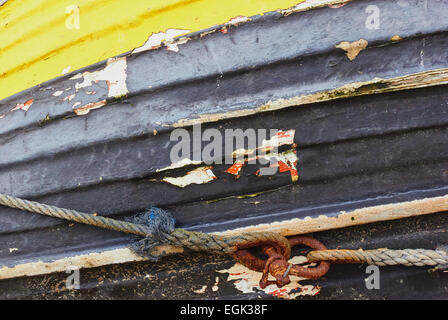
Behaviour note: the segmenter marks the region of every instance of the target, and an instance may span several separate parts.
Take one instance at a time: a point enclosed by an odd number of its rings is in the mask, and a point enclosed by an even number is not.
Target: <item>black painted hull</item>
[[[199,35],[180,47],[179,54],[160,49],[127,56],[128,96],[120,99],[108,99],[106,83],[91,85],[109,104],[85,115],[75,115],[70,105],[47,93],[75,86],[72,74],[34,88],[0,102],[0,111],[31,96],[36,102],[25,115],[16,113],[1,119],[5,125],[0,128],[0,192],[59,206],[121,219],[127,219],[151,206],[163,207],[174,213],[178,227],[207,232],[221,232],[225,230],[324,215],[336,218],[341,213],[374,206],[440,198],[444,209],[448,192],[448,83],[437,80],[413,79],[413,86],[394,86],[389,82],[368,82],[379,77],[405,83],[402,77],[448,68],[448,23],[425,18],[448,11],[445,1],[435,1],[425,10],[419,2],[403,13],[397,4],[386,1],[374,1],[384,12],[384,25],[376,32],[360,28],[347,29],[349,24],[362,25],[364,21],[355,14],[373,1],[355,1],[339,9],[324,8],[283,16],[278,13],[269,14],[229,30],[228,34],[216,32],[203,37]],[[180,126],[192,132],[191,124],[204,114],[220,115],[203,118],[202,129],[215,128],[224,134],[225,129],[242,128],[295,130],[294,142],[297,146],[299,180],[293,184],[290,171],[263,178],[257,175],[258,165],[247,165],[238,179],[227,172],[229,165],[213,165],[214,181],[181,188],[163,181],[166,176],[181,176],[202,165],[159,171],[170,166],[171,131]],[[0,266],[12,267],[36,261],[51,261],[70,256],[102,251],[126,246],[132,236],[0,207]],[[66,294],[67,298],[196,298],[210,297],[234,298],[242,294],[220,275],[224,291],[197,294],[188,289],[199,281],[195,275],[184,282],[183,272],[169,277],[161,271],[182,262],[188,272],[213,279],[215,269],[229,266],[231,261],[221,257],[206,267],[197,267],[210,260],[203,254],[193,258],[171,257],[159,266],[145,261],[86,270],[84,290]],[[434,210],[432,215],[314,234],[332,248],[419,247],[432,248],[448,243],[444,210]],[[446,273],[427,274],[427,269],[395,267],[385,272],[384,292],[367,290],[346,273],[364,277],[356,266],[336,266],[320,284],[322,298],[448,298],[448,282]],[[21,298],[34,295],[35,291],[26,287],[49,275],[0,280],[0,298]],[[366,39],[370,44],[351,61],[343,50],[335,47],[339,42]],[[119,277],[107,276],[109,280],[119,280],[120,289],[98,282],[99,276],[118,270]],[[149,274],[168,283],[168,289],[145,282],[144,275]],[[290,105],[264,110],[258,108],[283,99],[292,101]],[[56,298],[55,287],[47,286],[40,298]],[[362,83],[353,91],[330,91],[354,83]],[[91,97],[81,91],[76,98],[84,104],[91,103]],[[323,98],[297,99],[293,98],[329,91]],[[104,68],[104,63],[85,69],[91,71]],[[130,282],[123,281],[128,271],[132,276]],[[389,40],[398,33],[402,41]],[[66,276],[62,272],[53,286]],[[11,288],[21,288],[12,294]],[[242,297],[256,298],[255,294]]]

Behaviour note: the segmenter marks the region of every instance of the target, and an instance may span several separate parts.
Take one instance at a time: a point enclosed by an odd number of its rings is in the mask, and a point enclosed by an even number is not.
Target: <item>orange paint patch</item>
[[[235,162],[231,167],[226,170],[226,172],[235,175],[239,175],[239,174],[241,170],[244,165],[244,162]]]
[[[22,110],[26,112],[27,112],[33,103],[34,101],[34,99],[31,99],[22,104],[18,104],[10,111]]]

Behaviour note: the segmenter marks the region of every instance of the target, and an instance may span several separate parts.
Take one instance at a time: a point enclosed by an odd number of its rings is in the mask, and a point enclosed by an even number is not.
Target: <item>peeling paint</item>
[[[296,150],[288,150],[279,154],[274,154],[274,155],[270,157],[266,156],[265,158],[271,158],[271,157],[275,158],[277,162],[276,162],[269,167],[278,167],[280,173],[285,172],[290,172],[292,182],[297,182],[299,177],[297,169],[298,159],[296,152]]]
[[[231,19],[226,23],[224,24],[227,26],[237,26],[243,23],[245,23],[250,21],[252,20],[248,17],[244,16],[238,16]]]
[[[302,2],[293,7],[278,11],[281,13],[285,16],[287,16],[293,13],[311,10],[327,6],[335,9],[339,8],[345,5],[350,2],[352,1],[350,0],[309,0]]]
[[[275,167],[279,168],[279,172],[285,172],[290,171],[292,182],[296,182],[298,178],[297,166],[298,160],[294,143],[295,130],[291,129],[291,130],[277,132],[271,139],[263,140],[261,147],[254,149],[241,149],[235,150],[232,154],[233,157],[239,159],[225,171],[238,177],[240,177],[241,171],[247,161],[248,162],[255,161],[261,159],[267,160],[271,163],[270,168]],[[268,153],[282,145],[291,145],[293,149],[285,151],[281,153]],[[248,155],[249,157],[243,160],[238,160]],[[259,176],[260,169],[255,173]],[[276,162],[272,162],[274,158]]]
[[[72,94],[72,95],[67,96],[62,100],[64,101],[68,101],[69,102],[74,99],[75,95],[76,94]]]
[[[175,52],[178,52],[179,50],[178,45],[187,43],[192,38],[183,37],[185,38],[178,39],[177,41],[169,42],[166,43],[167,49],[167,50]]]
[[[9,110],[12,112],[13,111],[22,110],[26,112],[27,112],[33,103],[34,101],[34,99],[30,99],[25,102],[26,103],[22,103],[16,104],[16,105],[13,109]]]
[[[190,39],[188,38],[183,38],[178,42],[174,40],[174,38],[188,33],[192,30],[178,29],[167,29],[165,32],[153,33],[149,36],[147,41],[140,47],[133,50],[132,53],[133,54],[145,51],[156,49],[162,46],[162,44],[166,44],[168,48],[166,49],[173,51],[178,51],[177,45],[185,43]]]
[[[58,97],[58,96],[62,95],[63,91],[57,91],[53,93],[52,96]]]
[[[368,43],[368,41],[364,39],[359,39],[361,40],[354,41],[352,42],[344,41],[335,46],[337,47],[335,48],[339,48],[345,51],[347,56],[350,61],[352,61],[356,58],[359,53],[367,47]]]
[[[89,113],[92,110],[100,108],[106,105],[107,103],[107,101],[105,100],[101,100],[101,101],[93,103],[89,103],[81,107],[74,109],[74,112],[78,115],[85,115]],[[76,104],[72,107],[75,108],[77,104]]]
[[[18,248],[9,248],[9,252],[11,253],[15,251],[18,251]]]
[[[211,123],[223,120],[241,117],[293,107],[327,101],[364,95],[404,90],[427,87],[431,86],[448,84],[448,69],[444,68],[385,79],[377,78],[363,82],[355,82],[346,84],[337,88],[305,95],[301,95],[286,99],[281,99],[270,101],[263,105],[249,109],[243,109],[222,113],[206,114],[202,114],[197,118],[179,120],[167,126],[171,126],[175,128],[191,126],[197,124]]]
[[[223,273],[228,273],[229,275],[226,281],[233,281],[235,288],[244,293],[252,293],[258,291],[262,291],[273,296],[286,299],[294,299],[300,296],[304,296],[309,295],[313,296],[319,293],[321,289],[317,286],[307,285],[301,285],[300,282],[307,279],[291,275],[290,276],[291,281],[292,282],[279,289],[276,284],[270,285],[263,289],[259,286],[260,277],[260,273],[249,269],[241,264],[237,263],[229,269],[220,270],[216,272]],[[289,260],[290,263],[295,264],[301,264],[307,262],[306,256],[295,256]],[[269,280],[274,280],[274,278],[270,275]]]
[[[202,163],[202,161],[190,160],[189,158],[185,158],[175,163],[173,163],[169,166],[164,168],[158,169],[157,168],[156,172],[160,172],[170,170],[181,168],[190,165],[197,165]]]
[[[113,97],[118,98],[124,96],[128,94],[128,90],[126,85],[127,73],[127,62],[126,57],[122,57],[118,58],[110,58],[107,60],[107,64],[105,68],[94,72],[85,72],[81,74],[79,73],[69,79],[73,80],[82,79],[84,80],[75,84],[76,93],[81,89],[89,87],[93,84],[93,82],[97,83],[99,81],[106,81],[108,88],[108,97]]]
[[[234,175],[239,176],[242,169],[244,165],[244,162],[242,161],[236,161],[233,165],[226,170],[226,172]]]
[[[185,176],[179,177],[166,177],[161,180],[182,188],[183,188],[191,184],[205,184],[218,178],[213,174],[212,170],[213,166],[207,166],[205,167],[200,167],[188,172]]]

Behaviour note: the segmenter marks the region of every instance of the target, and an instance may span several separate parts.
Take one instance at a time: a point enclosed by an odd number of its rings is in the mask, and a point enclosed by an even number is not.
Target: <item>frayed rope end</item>
[[[137,216],[133,220],[134,223],[144,225],[148,227],[148,232],[151,236],[136,241],[131,244],[129,248],[135,253],[148,258],[153,261],[159,261],[160,256],[154,252],[154,247],[163,244],[167,242],[166,236],[173,232],[175,228],[175,219],[173,215],[167,211],[156,207],[152,207],[146,212]]]

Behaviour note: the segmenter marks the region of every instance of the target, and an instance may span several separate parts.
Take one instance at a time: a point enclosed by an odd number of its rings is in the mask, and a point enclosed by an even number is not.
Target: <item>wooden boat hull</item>
[[[0,192],[59,206],[121,219],[128,219],[152,205],[168,209],[176,216],[178,228],[230,234],[244,230],[275,231],[288,235],[351,227],[347,230],[327,231],[318,234],[331,247],[433,247],[447,243],[445,213],[448,209],[448,119],[447,96],[448,68],[448,27],[446,19],[433,19],[446,13],[446,4],[434,1],[428,8],[419,2],[403,11],[399,4],[388,1],[353,1],[339,8],[327,7],[295,12],[271,12],[237,25],[224,25],[176,39],[178,52],[167,46],[119,56],[42,84],[0,101]],[[23,286],[52,272],[65,272],[67,266],[98,267],[87,272],[88,283],[98,280],[95,290],[86,288],[71,297],[119,297],[122,291],[111,293],[110,287],[101,283],[100,274],[118,270],[120,275],[109,281],[124,279],[127,270],[136,276],[129,284],[134,290],[127,297],[233,297],[242,293],[213,269],[228,268],[231,261],[221,257],[200,275],[208,274],[209,282],[217,276],[226,289],[218,292],[192,293],[193,283],[200,283],[196,276],[192,276],[188,287],[166,296],[157,284],[146,284],[143,275],[172,283],[179,289],[181,273],[167,278],[158,271],[182,263],[192,273],[209,258],[199,255],[189,262],[189,258],[171,258],[160,267],[141,260],[126,249],[132,236],[0,207],[0,242],[6,244],[0,251],[0,280],[7,298],[30,294],[26,289],[16,296],[7,291],[12,286]],[[184,129],[193,137],[194,126],[201,124],[201,130],[216,129],[224,136],[226,129],[277,129],[291,133],[293,143],[280,147],[279,152],[295,151],[297,162],[294,167],[271,176],[258,176],[259,165],[246,164],[238,176],[229,172],[230,164],[210,164],[215,178],[185,185],[168,181],[184,181],[194,170],[210,167],[202,162],[182,166],[170,160],[170,151],[176,143],[169,138],[174,129]],[[365,7],[374,4],[382,11],[381,29],[375,30],[348,26],[365,26]],[[337,298],[336,281],[349,281],[338,266],[330,283],[319,282],[322,298]],[[446,277],[440,275],[428,282],[423,297],[446,297]],[[366,298],[399,297],[405,292],[414,297],[405,287],[400,293],[390,290],[382,296],[359,289],[343,293],[338,297],[351,298],[364,293]],[[396,267],[388,276],[388,284],[415,273],[427,281],[424,271]],[[422,215],[402,222],[385,222],[374,226],[353,226]],[[351,44],[362,46],[366,44],[353,58]],[[145,282],[145,290],[136,288]],[[46,291],[43,297],[55,297]],[[106,264],[131,263],[124,266]]]

